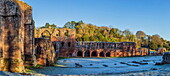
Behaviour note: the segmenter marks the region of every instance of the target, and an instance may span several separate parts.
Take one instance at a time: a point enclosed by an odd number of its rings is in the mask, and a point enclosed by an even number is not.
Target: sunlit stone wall
[[[33,62],[35,61],[29,58],[28,60],[27,56],[33,56],[34,49],[33,48],[33,43],[34,39],[33,35],[34,27],[34,23],[32,19],[32,7],[21,1],[17,0],[0,0],[0,36],[0,70],[3,71],[21,72],[25,71],[24,70],[24,64],[33,64],[31,63],[24,63],[24,61],[33,61]]]

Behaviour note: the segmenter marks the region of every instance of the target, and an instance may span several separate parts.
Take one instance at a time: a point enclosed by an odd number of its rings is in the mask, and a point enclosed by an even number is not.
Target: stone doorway
[[[104,52],[100,52],[100,57],[104,57]]]
[[[97,57],[97,51],[93,51],[92,54],[93,57]]]
[[[84,55],[86,57],[90,57],[90,51],[86,51]]]
[[[82,57],[83,56],[83,52],[82,51],[78,51],[77,54],[78,57]]]
[[[109,51],[107,54],[106,52],[106,57],[111,57],[109,56],[111,55]]]

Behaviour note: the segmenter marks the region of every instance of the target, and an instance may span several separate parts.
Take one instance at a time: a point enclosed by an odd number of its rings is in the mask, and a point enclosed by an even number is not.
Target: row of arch
[[[97,51],[88,51],[84,52],[82,51],[78,51],[77,53],[77,57],[111,57],[111,53],[109,52],[106,53],[102,51],[103,52],[98,53]]]
[[[123,49],[127,47],[127,49],[134,48],[136,48],[136,44],[133,42],[123,42],[119,43],[111,42],[82,42],[82,45],[86,48],[93,48],[91,49],[96,48],[100,48],[104,49],[111,48]]]
[[[43,30],[45,31],[41,32],[40,31],[41,37],[48,37],[54,34],[51,32],[49,31],[51,30]],[[54,36],[60,36],[61,32],[62,31],[58,30],[58,33],[54,33],[57,34]],[[67,36],[69,35],[69,31],[67,29],[66,32],[65,31],[64,35]]]
[[[71,47],[71,42],[65,43],[66,42],[61,42],[61,47]],[[67,44],[67,46],[64,45]]]

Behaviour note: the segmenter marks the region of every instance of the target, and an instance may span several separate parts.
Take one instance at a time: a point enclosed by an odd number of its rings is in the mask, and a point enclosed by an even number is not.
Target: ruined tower
[[[24,64],[28,64],[29,65],[33,63],[35,61],[32,59],[33,53],[33,45],[34,39],[33,41],[34,36],[33,35],[34,27],[34,23],[32,19],[32,7],[21,1],[17,0],[0,0],[0,65],[0,70],[3,71],[19,72],[23,72],[24,70]]]

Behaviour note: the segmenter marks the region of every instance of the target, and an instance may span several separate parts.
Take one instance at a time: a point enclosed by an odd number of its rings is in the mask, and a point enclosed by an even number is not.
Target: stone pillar
[[[24,37],[24,31],[23,33],[24,28],[23,23],[24,23],[22,19],[23,17],[22,11],[19,7],[19,6],[15,0],[0,0],[0,19],[1,17],[0,24],[0,29],[2,35],[3,33],[2,38],[0,44],[2,44],[1,51],[3,51],[3,57],[1,57],[1,68],[3,69],[0,69],[2,71],[20,72],[23,72],[24,70],[23,60],[22,57],[22,53],[24,50],[24,40],[23,35]]]
[[[100,53],[97,52],[97,57],[100,57]]]
[[[104,57],[106,57],[106,52],[104,52]]]
[[[0,39],[0,45],[3,45],[1,46],[0,47],[0,54],[2,51],[3,55],[3,57],[1,54],[0,61],[0,68],[4,68],[2,69],[0,69],[2,71],[21,72],[25,71],[24,70],[24,63],[25,57],[29,56],[29,55],[33,54],[33,42],[34,44],[33,35],[33,30],[32,30],[34,26],[32,21],[32,7],[21,1],[17,0],[0,0],[0,35],[2,36]]]
[[[92,51],[90,49],[90,57],[92,57]]]
[[[25,27],[24,32],[25,32],[24,35],[25,33],[24,38],[25,39],[24,42],[25,40],[24,45],[24,52],[25,60],[24,58],[25,63],[24,61],[25,66],[35,66],[36,64],[36,59],[34,53],[34,47],[33,49],[34,45],[34,23],[32,19],[32,9],[30,8],[31,9],[27,9],[24,14],[25,23],[24,26]]]
[[[85,51],[82,52],[82,57],[84,57],[84,55]]]

